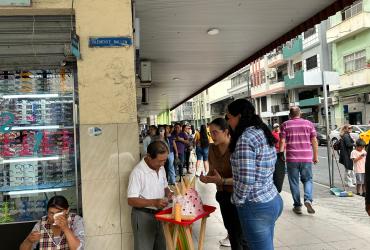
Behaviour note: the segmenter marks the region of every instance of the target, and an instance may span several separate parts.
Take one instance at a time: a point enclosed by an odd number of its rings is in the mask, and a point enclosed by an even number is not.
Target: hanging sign
[[[0,0],[0,6],[16,6],[27,7],[31,6],[31,0]]]
[[[80,59],[81,58],[80,49],[80,39],[78,35],[74,32],[71,35],[71,51],[72,55],[76,57],[76,59]]]
[[[131,46],[132,44],[132,38],[130,37],[90,37],[89,40],[89,47],[122,47]]]

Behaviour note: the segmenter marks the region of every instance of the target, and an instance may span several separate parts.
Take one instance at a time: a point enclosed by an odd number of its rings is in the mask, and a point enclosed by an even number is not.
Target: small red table
[[[202,219],[198,244],[198,250],[202,250],[204,245],[205,232],[207,219],[211,213],[213,213],[216,209],[214,206],[203,205],[204,213],[198,216],[192,220],[184,220],[180,222],[171,219],[160,217],[160,215],[168,214],[172,214],[172,208],[167,209],[160,212],[155,215],[156,219],[162,222],[164,233],[166,240],[167,250],[175,250],[177,246],[177,242],[179,234],[180,229],[183,229],[185,233],[185,238],[186,242],[189,247],[189,250],[194,250],[194,245],[192,237],[191,228],[193,223],[201,219]],[[171,224],[173,226],[173,230],[171,233]]]

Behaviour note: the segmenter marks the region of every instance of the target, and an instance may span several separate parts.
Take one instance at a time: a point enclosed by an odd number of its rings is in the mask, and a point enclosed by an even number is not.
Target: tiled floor
[[[285,190],[281,194],[284,201],[284,210],[275,227],[275,249],[283,250],[288,249],[326,250],[333,249],[353,250],[357,249],[362,250],[370,249],[370,219],[364,211],[363,197],[340,198],[330,195],[326,187],[315,185],[315,190],[317,194],[314,203],[314,207],[316,210],[316,215],[308,215],[304,209],[303,215],[298,216],[292,212],[292,199],[290,194],[287,189],[288,185],[285,185]],[[229,249],[231,248],[220,247],[218,241],[226,236],[226,232],[223,225],[219,209],[207,220],[205,250]],[[216,190],[214,185],[208,184],[204,184],[197,182],[197,188],[201,195],[204,203],[218,207],[218,205],[214,198]],[[194,237],[196,240],[199,232],[199,223],[194,226]]]

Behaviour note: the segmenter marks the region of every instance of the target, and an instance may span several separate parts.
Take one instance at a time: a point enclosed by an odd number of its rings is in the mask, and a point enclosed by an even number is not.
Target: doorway
[[[352,125],[357,125],[362,124],[362,112],[352,112],[354,113],[349,113],[349,123]]]

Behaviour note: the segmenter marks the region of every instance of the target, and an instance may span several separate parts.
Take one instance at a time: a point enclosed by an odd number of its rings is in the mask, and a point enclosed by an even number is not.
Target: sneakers
[[[229,236],[226,237],[226,238],[219,241],[220,245],[220,246],[231,247],[230,241],[229,240]]]
[[[293,208],[293,212],[300,215],[301,213],[302,215],[302,211],[301,206],[297,206]]]
[[[306,205],[307,211],[309,214],[314,214],[315,212],[315,211],[312,206],[312,203],[309,201],[305,201],[304,203],[305,207]]]

